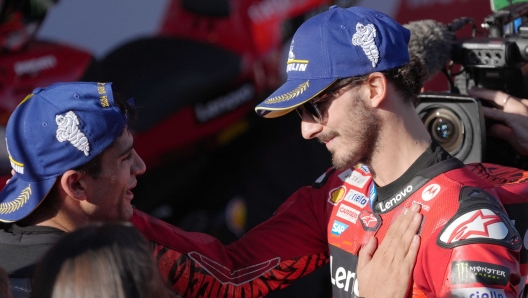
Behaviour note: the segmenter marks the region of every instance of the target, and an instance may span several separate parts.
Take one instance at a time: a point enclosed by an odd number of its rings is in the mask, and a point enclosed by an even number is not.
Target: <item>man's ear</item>
[[[86,175],[78,171],[74,170],[67,170],[61,177],[60,181],[62,188],[66,193],[69,196],[75,199],[80,200],[86,200],[88,196],[87,193]]]
[[[373,107],[378,107],[383,100],[385,99],[387,90],[387,82],[386,78],[382,73],[378,72],[373,72],[375,73],[370,74],[366,81],[366,85],[368,89],[368,93],[372,108]]]

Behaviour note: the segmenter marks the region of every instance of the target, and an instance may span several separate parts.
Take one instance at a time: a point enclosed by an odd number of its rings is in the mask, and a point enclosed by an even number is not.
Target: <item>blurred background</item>
[[[459,17],[472,17],[478,24],[492,12],[489,0],[188,0],[0,0],[0,136],[3,140],[4,127],[10,114],[19,102],[35,88],[61,81],[112,81],[114,88],[127,97],[133,97],[139,114],[138,121],[131,126],[135,137],[137,151],[147,165],[147,173],[140,177],[133,202],[136,207],[168,222],[188,230],[209,233],[228,243],[242,236],[244,232],[271,216],[280,204],[300,186],[309,185],[331,165],[330,156],[325,147],[314,141],[303,141],[300,132],[300,121],[295,113],[272,120],[258,117],[252,108],[285,81],[285,62],[292,35],[302,22],[332,5],[347,7],[358,5],[382,11],[404,24],[414,20],[432,19],[445,24]],[[271,297],[330,297],[329,268],[324,268]],[[435,75],[425,86],[428,91],[448,91],[445,76]],[[0,174],[7,180],[10,169],[4,142],[0,146]],[[471,27],[458,31],[457,35],[470,35]]]

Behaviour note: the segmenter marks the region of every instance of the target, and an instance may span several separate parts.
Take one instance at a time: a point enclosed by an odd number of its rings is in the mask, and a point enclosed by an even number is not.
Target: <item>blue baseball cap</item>
[[[287,62],[287,81],[264,101],[256,106],[255,110],[260,116],[271,118],[282,116],[315,97],[339,79],[358,76],[399,67],[409,62],[408,44],[410,36],[410,31],[388,16],[380,12],[360,7],[353,7],[345,9],[333,5],[329,10],[313,17],[302,24],[293,36]]]
[[[102,152],[122,134],[127,124],[126,117],[115,104],[110,83],[81,82],[57,83],[45,88],[37,88],[20,103],[9,118],[6,129],[6,142],[10,161],[15,174],[0,193],[0,222],[13,222],[22,219],[28,215],[41,203],[53,186],[57,178],[67,171],[80,167]]]

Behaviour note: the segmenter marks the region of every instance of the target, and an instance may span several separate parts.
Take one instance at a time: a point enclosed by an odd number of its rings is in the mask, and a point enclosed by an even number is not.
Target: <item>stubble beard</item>
[[[374,114],[371,108],[367,107],[358,94],[348,103],[347,108],[349,114],[342,126],[344,128],[342,133],[333,132],[334,136],[340,136],[340,139],[344,141],[343,145],[347,148],[341,148],[341,153],[335,151],[331,151],[332,157],[332,163],[337,170],[344,170],[353,166],[359,163],[363,163],[367,165],[371,164],[373,154],[377,151],[379,134],[381,124],[381,120],[378,115]]]

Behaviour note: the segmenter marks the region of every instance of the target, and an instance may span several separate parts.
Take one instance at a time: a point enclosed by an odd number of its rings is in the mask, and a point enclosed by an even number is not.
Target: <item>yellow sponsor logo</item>
[[[101,95],[100,100],[102,107],[108,107],[109,105],[108,99],[106,95],[103,96],[102,97]]]
[[[105,87],[105,83],[97,83],[97,89],[99,94],[101,94],[100,99],[101,106],[104,108],[109,107],[109,104],[107,96]]]
[[[306,71],[309,61],[307,60],[288,60],[287,63],[287,72],[294,71]]]
[[[24,164],[16,161],[9,155],[9,159],[12,167],[15,171],[21,174],[25,173],[24,172]]]
[[[99,94],[106,94],[105,85],[105,83],[98,82],[97,85],[97,89]]]
[[[346,190],[344,186],[340,186],[340,187],[334,189],[329,192],[329,196],[328,201],[333,204],[335,205],[336,204],[343,199],[344,196],[346,192]]]

